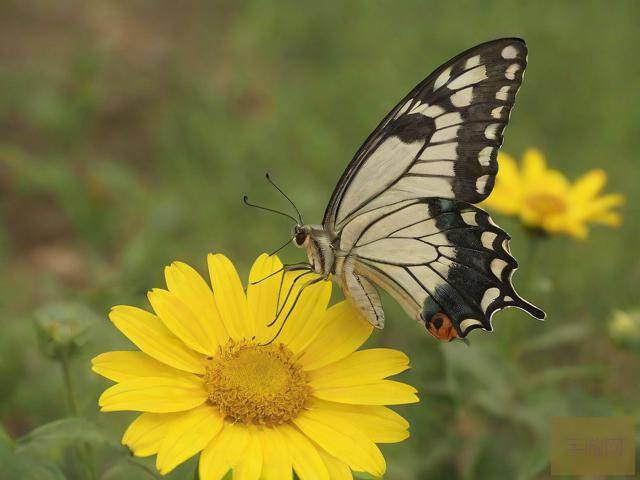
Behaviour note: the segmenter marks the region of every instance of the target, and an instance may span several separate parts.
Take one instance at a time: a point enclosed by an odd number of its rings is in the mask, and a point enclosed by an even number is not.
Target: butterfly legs
[[[306,272],[300,275],[295,278],[290,286],[283,304],[283,309],[286,304],[290,296],[291,292],[300,278],[313,272],[312,267],[308,262],[298,262],[290,264],[285,264],[280,268],[263,277],[258,280],[248,282],[251,285],[257,285],[279,274],[281,274],[274,314],[274,320],[267,324],[268,328],[274,325],[282,311],[280,308],[280,303],[282,295],[282,290],[286,273],[296,271],[302,271]]]
[[[282,312],[287,303],[292,292],[299,280],[307,275],[314,273],[310,265],[299,264],[296,266],[292,266],[282,271],[275,309],[274,320],[267,325],[269,327],[273,326]],[[292,272],[295,271],[302,271],[305,273],[302,273],[295,278],[289,288],[282,304],[282,308],[280,308],[280,302],[282,294],[282,290],[286,273],[287,272]]]
[[[307,275],[316,273],[309,266],[305,267],[300,265],[283,271],[277,299],[275,319],[266,326],[270,327],[274,326],[277,321],[281,316],[297,283]],[[261,345],[269,345],[280,335],[286,323],[299,301],[305,289],[315,284],[327,280],[323,276],[319,276],[306,281],[301,285],[286,314],[272,339]],[[289,287],[286,295],[280,308],[280,301],[285,273],[287,271],[305,271],[294,279]]]
[[[290,300],[293,291],[302,280],[309,275],[317,274],[309,262],[296,262],[298,263],[285,264],[280,268],[272,272],[264,277],[249,283],[252,285],[256,285],[278,274],[281,274],[274,314],[274,319],[265,326],[269,327],[273,327],[280,318]],[[306,288],[320,282],[328,280],[328,275],[320,275],[316,277],[308,280],[301,285],[292,302],[282,322],[274,336],[267,342],[261,345],[269,345],[279,336],[300,299],[302,294]],[[302,272],[293,279],[287,289],[286,295],[283,296],[283,289],[287,272]]]
[[[277,331],[273,337],[267,342],[261,345],[265,346],[270,344],[276,340],[276,339],[281,333],[285,325],[291,314],[295,308],[304,290],[308,287],[325,280],[323,277],[318,277],[307,281],[302,285],[297,293],[295,298],[291,306],[288,310]],[[284,309],[284,304],[282,308],[278,313],[275,320],[268,325],[273,326]],[[296,280],[301,277],[306,274],[303,274],[296,278]],[[292,287],[289,291],[291,291]]]

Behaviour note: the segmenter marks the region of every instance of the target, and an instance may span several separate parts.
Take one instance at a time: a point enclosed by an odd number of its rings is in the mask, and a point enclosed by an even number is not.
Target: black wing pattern
[[[369,212],[375,219],[362,228],[347,226],[342,234],[343,246],[352,248],[355,274],[371,279],[390,293],[412,317],[424,322],[427,327],[438,317],[448,318],[459,337],[465,337],[472,329],[481,328],[492,331],[491,317],[497,311],[506,307],[518,307],[538,318],[544,318],[544,312],[523,299],[517,294],[511,282],[517,263],[509,251],[509,235],[497,226],[483,210],[467,203],[449,199],[425,198],[406,202],[402,204]]]
[[[462,337],[475,328],[491,329],[491,317],[496,311],[509,306],[519,307],[535,317],[544,319],[544,313],[517,295],[510,280],[518,265],[509,252],[509,236],[492,221],[487,213],[472,205],[485,199],[492,190],[497,169],[497,154],[526,65],[527,50],[523,39],[505,38],[481,44],[457,56],[440,67],[410,92],[385,118],[364,143],[342,176],[325,212],[323,226],[333,239],[334,246],[345,253],[343,289],[349,299],[375,299],[371,292],[358,291],[359,278],[368,278],[392,294],[410,315],[429,326],[447,319],[454,336]],[[360,308],[374,325],[382,325],[384,318],[363,300]]]
[[[475,204],[487,197],[492,190],[497,169],[497,152],[503,140],[503,135],[526,65],[527,50],[523,39],[507,38],[484,43],[458,55],[437,69],[409,93],[383,120],[361,147],[343,174],[326,209],[323,221],[326,230],[335,234],[351,219],[366,210],[412,198],[429,197],[451,198]]]

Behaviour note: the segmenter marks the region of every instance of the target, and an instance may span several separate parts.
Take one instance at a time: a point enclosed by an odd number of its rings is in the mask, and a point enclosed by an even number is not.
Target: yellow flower
[[[640,341],[640,311],[627,312],[620,310],[614,311],[608,327],[610,336],[615,340],[621,343],[636,344]]]
[[[566,234],[583,240],[588,234],[587,223],[592,222],[617,228],[621,223],[621,215],[611,210],[624,202],[623,196],[618,194],[599,195],[606,182],[606,173],[599,169],[591,170],[571,184],[561,172],[547,167],[543,153],[534,149],[529,149],[524,153],[521,170],[512,157],[501,152],[498,159],[499,170],[493,192],[482,205],[497,212],[519,217],[523,224],[529,227],[541,229],[550,234]]]
[[[98,400],[102,411],[144,411],[128,428],[122,440],[137,456],[157,455],[156,466],[163,475],[201,451],[199,468],[201,480],[219,480],[231,469],[235,480],[280,480],[292,478],[292,468],[301,480],[352,479],[352,471],[361,471],[380,477],[385,471],[385,461],[376,443],[400,442],[409,436],[407,420],[385,406],[418,402],[414,387],[385,378],[408,369],[408,358],[400,351],[379,348],[356,351],[370,335],[373,328],[345,301],[327,308],[331,292],[331,282],[322,282],[307,288],[293,307],[298,286],[294,286],[283,313],[274,326],[267,326],[274,318],[281,278],[280,274],[247,287],[246,295],[232,262],[222,255],[208,255],[209,272],[214,291],[191,266],[176,261],[164,271],[168,290],[154,289],[148,296],[155,314],[130,306],[114,306],[109,319],[142,351],[111,351],[93,358],[93,371],[117,383],[104,392]],[[280,260],[263,254],[255,262],[249,276],[253,282],[281,269]],[[300,272],[286,274],[280,298],[284,301],[293,280]],[[290,308],[291,316],[276,339],[270,343]]]

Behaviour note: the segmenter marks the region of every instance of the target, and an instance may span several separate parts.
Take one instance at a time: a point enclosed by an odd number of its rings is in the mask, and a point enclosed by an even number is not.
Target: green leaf
[[[54,421],[36,428],[18,440],[18,451],[43,448],[53,446],[61,448],[74,444],[85,443],[96,445],[113,443],[108,438],[100,427],[94,423],[84,418],[76,417],[72,417]]]
[[[531,451],[524,462],[518,467],[517,480],[532,480],[538,478],[547,468],[549,464],[550,453],[548,445],[544,444],[536,445]]]
[[[65,480],[66,478],[60,469],[53,463],[43,460],[34,461],[34,460],[25,458],[23,463],[24,467],[23,473],[17,478],[21,478],[23,480]]]
[[[5,479],[36,480],[66,480],[66,478],[60,469],[53,463],[49,461],[28,456],[27,455],[17,454],[13,451],[0,446],[0,478]]]
[[[141,479],[139,478],[150,479],[156,479],[161,478],[154,471],[137,462],[135,459],[129,457],[121,460],[117,463],[104,471],[100,478],[102,480]]]
[[[377,478],[375,477],[374,477],[369,474],[362,472],[353,472],[354,478],[365,480],[374,480]]]
[[[14,443],[12,439],[6,431],[4,427],[0,424],[0,449],[5,448],[12,448]]]

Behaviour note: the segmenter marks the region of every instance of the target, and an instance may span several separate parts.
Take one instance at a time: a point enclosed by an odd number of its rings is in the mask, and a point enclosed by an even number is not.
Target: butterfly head
[[[293,230],[292,239],[295,246],[299,248],[303,248],[307,246],[309,235],[309,228],[304,225],[296,225]]]

